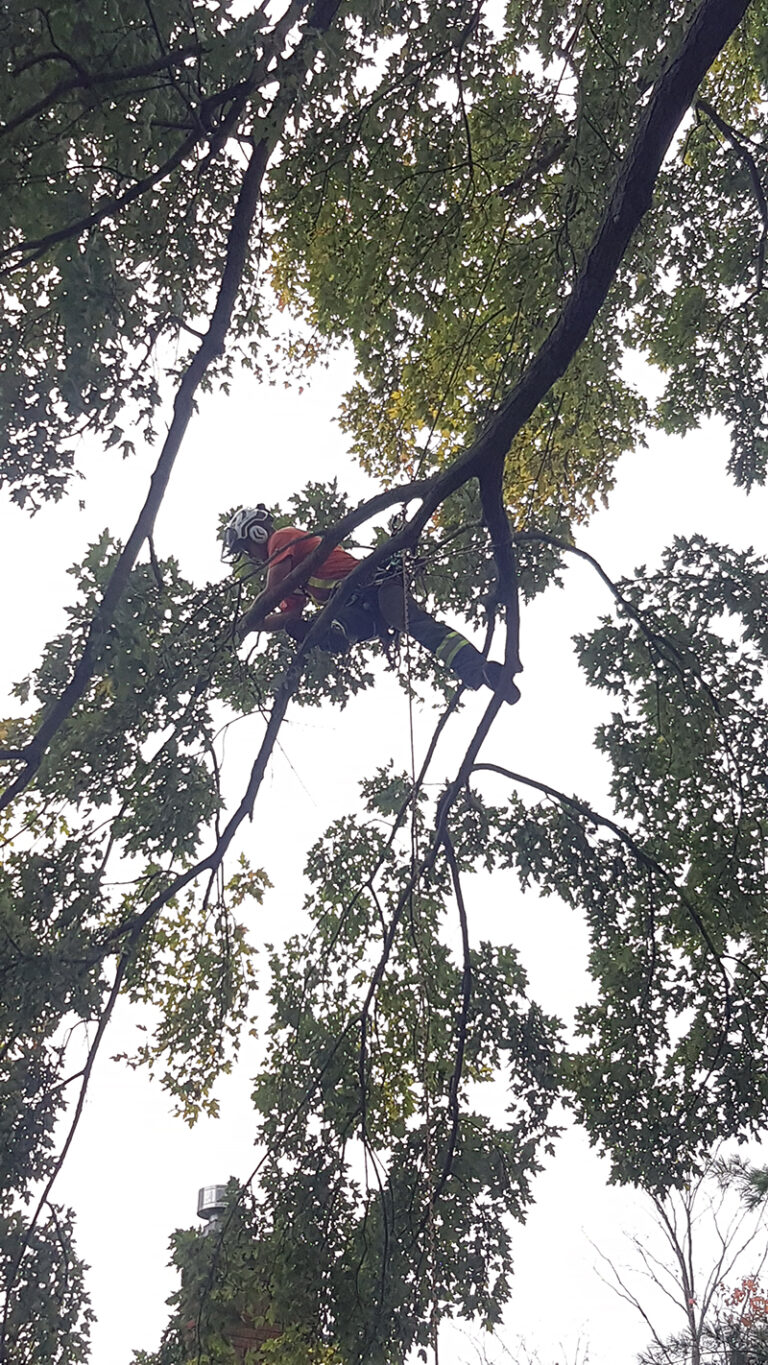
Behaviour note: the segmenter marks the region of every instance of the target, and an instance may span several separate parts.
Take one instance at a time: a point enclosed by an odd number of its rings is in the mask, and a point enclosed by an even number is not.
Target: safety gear
[[[241,509],[236,512],[222,533],[222,560],[232,561],[254,544],[265,545],[274,529],[271,514],[265,505],[260,503],[255,507]]]

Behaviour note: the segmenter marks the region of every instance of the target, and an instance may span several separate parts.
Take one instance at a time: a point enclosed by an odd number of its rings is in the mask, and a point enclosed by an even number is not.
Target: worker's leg
[[[315,642],[316,646],[331,653],[344,654],[353,644],[374,638],[378,633],[377,623],[373,614],[366,606],[364,600],[358,600],[341,608],[338,616],[321,634]]]
[[[500,690],[506,701],[514,702],[519,698],[519,692],[512,679],[502,680],[501,665],[487,662],[481,653],[459,632],[438,621],[421,608],[409,594],[405,605],[402,581],[392,577],[379,586],[378,599],[379,608],[387,625],[400,631],[404,631],[452,670],[465,685],[474,690],[485,684],[493,690]]]

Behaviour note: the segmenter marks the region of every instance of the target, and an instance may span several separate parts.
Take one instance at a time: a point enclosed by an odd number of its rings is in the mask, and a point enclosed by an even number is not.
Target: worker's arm
[[[262,631],[273,632],[286,628],[289,623],[301,619],[303,612],[303,603],[289,608],[269,614],[257,628]]]
[[[270,614],[260,622],[254,622],[261,601],[265,594],[280,586],[293,569],[292,557],[287,556],[272,564],[268,568],[266,587],[246,614],[242,617],[238,625],[238,634],[241,639],[254,630],[272,632],[284,629],[291,623],[301,619],[305,603],[299,599],[293,604]]]

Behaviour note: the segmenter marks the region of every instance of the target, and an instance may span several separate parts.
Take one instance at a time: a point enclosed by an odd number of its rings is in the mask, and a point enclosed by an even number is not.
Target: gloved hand
[[[237,645],[241,644],[248,634],[261,628],[259,626],[252,624],[253,608],[252,608],[237,620],[234,630],[234,638]]]

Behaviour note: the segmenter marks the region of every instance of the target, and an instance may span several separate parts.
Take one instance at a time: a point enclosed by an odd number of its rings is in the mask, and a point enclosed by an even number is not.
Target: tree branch
[[[505,675],[511,676],[520,673],[523,667],[520,658],[520,613],[518,579],[514,543],[503,501],[503,478],[504,466],[502,460],[480,480],[480,492],[485,521],[491,538],[492,547],[497,569],[497,598],[504,606],[506,626],[505,659],[504,663]]]
[[[606,298],[615,275],[636,230],[651,205],[656,178],[678,126],[709,67],[740,22],[750,0],[702,0],[678,49],[657,81],[620,168],[596,234],[557,321],[519,381],[476,440],[458,460],[435,479],[429,515],[446,496],[506,452],[543,397],[564,372],[589,331]]]
[[[494,772],[512,781],[529,787],[542,793],[562,806],[574,811],[590,823],[610,830],[618,840],[628,848],[641,866],[654,872],[664,881],[679,899],[686,912],[698,929],[723,979],[728,1019],[730,1015],[730,985],[722,959],[701,917],[671,873],[641,846],[629,832],[609,817],[600,814],[580,799],[570,796],[547,784],[512,771],[494,763],[475,763],[472,772],[487,771]]]
[[[216,155],[235,127],[248,99],[258,86],[269,63],[280,49],[291,27],[307,4],[307,0],[292,0],[285,13],[265,37],[263,62],[254,68],[249,78],[202,101],[199,124],[159,169],[138,181],[122,194],[108,200],[90,214],[38,239],[30,239],[0,250],[0,260],[22,253],[22,258],[0,270],[0,280],[40,257],[52,245],[78,236],[129,205],[170,174],[200,143],[208,141],[210,150],[204,160],[204,166]],[[301,70],[301,59],[307,47],[311,48],[314,37],[329,25],[342,0],[315,0],[308,22],[305,37],[282,63],[283,72],[269,72],[269,82],[278,81],[278,89],[265,122],[275,130],[252,147],[257,156],[263,141],[272,152],[286,116],[295,101],[297,90],[290,85],[297,65]],[[212,110],[231,100],[231,106],[218,125],[212,126],[210,119]],[[280,111],[281,117],[275,120],[275,111]]]
[[[459,1094],[466,1048],[467,1028],[473,985],[467,916],[456,853],[449,833],[444,823],[442,835],[442,843],[451,878],[458,911],[462,944],[462,974],[461,1001],[456,1029],[457,1038],[454,1065],[449,1084],[449,1096],[448,1109],[451,1125],[447,1148],[440,1175],[435,1185],[431,1198],[432,1206],[441,1195],[452,1169],[458,1135],[460,1117]]]
[[[4,279],[41,256],[53,245],[80,235],[96,226],[107,218],[113,217],[171,174],[195,148],[203,138],[197,130],[184,139],[173,153],[157,170],[137,181],[122,193],[109,199],[91,213],[77,220],[36,239],[28,239],[0,250],[0,262],[16,255],[22,258],[0,269],[0,279]]]
[[[205,337],[182,377],[175,400],[173,418],[153,474],[143,508],[110,577],[101,602],[92,619],[82,653],[68,684],[52,707],[26,751],[25,768],[0,797],[1,811],[30,783],[48,745],[84,693],[91,678],[99,649],[143,543],[152,531],[181,444],[194,411],[194,398],[208,368],[222,353],[248,256],[250,233],[260,197],[262,181],[272,151],[300,87],[295,73],[310,56],[318,27],[312,28],[284,63],[280,83],[272,105],[273,130],[255,145],[244,173],[228,237],[225,261],[216,302]],[[322,10],[330,22],[342,0],[327,0]]]
[[[200,56],[204,50],[199,44],[190,44],[173,50],[158,58],[134,67],[130,67],[121,72],[115,71],[92,73],[79,68],[76,76],[59,82],[51,91],[21,113],[5,123],[0,123],[0,139],[7,136],[24,123],[44,112],[66,95],[78,89],[90,90],[145,77],[181,64],[190,56]],[[16,76],[33,65],[48,60],[68,60],[65,55],[58,53],[48,53],[32,58],[14,71]]]
[[[108,999],[100,1017],[94,1039],[88,1051],[87,1059],[82,1072],[82,1083],[73,1115],[65,1141],[30,1219],[16,1257],[9,1267],[4,1286],[5,1298],[2,1319],[0,1323],[0,1363],[6,1360],[5,1348],[9,1314],[11,1310],[13,1291],[23,1259],[29,1246],[32,1235],[64,1163],[73,1141],[82,1116],[93,1067],[105,1032],[114,1010],[135,943],[135,939],[124,947],[121,953]]]
[[[498,188],[495,193],[501,197],[507,198],[513,195],[527,183],[548,170],[563,155],[571,139],[565,136],[556,140],[548,151],[542,153],[529,163],[524,171],[511,181]]]
[[[743,776],[738,755],[727,729],[721,705],[714,689],[703,674],[697,658],[691,650],[683,652],[672,639],[649,626],[643,615],[631,602],[594,556],[572,544],[549,534],[537,532],[519,532],[513,538],[515,543],[539,542],[550,545],[583,560],[591,566],[608,589],[623,612],[638,628],[645,639],[675,671],[687,690],[686,672],[691,674],[708,700],[717,719],[725,751],[731,764],[739,800],[743,801]]]
[[[699,96],[696,101],[696,109],[703,112],[726,139],[746,166],[762,224],[762,228],[758,249],[757,270],[755,287],[757,292],[762,290],[768,232],[768,205],[757,165],[753,156],[736,132],[718,113],[704,97]]]

